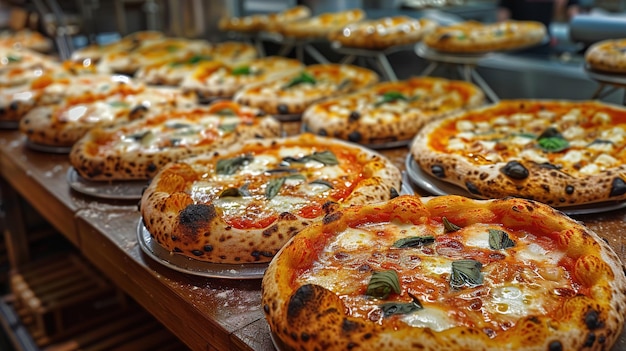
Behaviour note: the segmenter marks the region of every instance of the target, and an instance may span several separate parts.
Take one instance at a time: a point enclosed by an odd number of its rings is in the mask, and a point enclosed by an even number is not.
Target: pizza
[[[411,147],[411,154],[420,169],[439,180],[451,183],[475,197],[492,198],[515,196],[537,200],[556,207],[563,207],[626,199],[626,156],[623,151],[626,144],[626,108],[593,101],[516,100],[504,100],[499,103],[457,114],[428,124],[418,133]]]
[[[190,55],[208,55],[211,49],[211,44],[205,40],[197,39],[171,38],[160,38],[162,39],[146,40],[141,42],[136,49],[129,51],[121,51],[108,53],[102,56],[98,63],[102,72],[110,72],[131,75],[133,75],[139,68],[160,62],[171,62],[187,58]]]
[[[134,77],[139,80],[152,85],[162,85],[179,86],[187,77],[192,75],[203,63],[210,62],[215,62],[218,64],[222,62],[227,62],[233,65],[238,64],[243,64],[257,57],[257,51],[252,44],[230,41],[214,44],[202,54],[189,53],[184,56],[171,61],[165,60],[146,65],[139,68]]]
[[[100,94],[86,94],[65,97],[59,104],[36,107],[30,111],[20,120],[19,129],[31,143],[53,147],[70,147],[91,129],[98,126],[108,126],[140,118],[155,111],[166,111],[170,108],[192,106],[197,102],[193,94],[186,94],[176,89],[147,87],[130,83],[119,83],[115,88],[103,87],[105,90]]]
[[[385,202],[345,208],[325,215],[322,220],[310,225],[289,241],[270,263],[262,279],[262,306],[279,350],[413,350],[434,351],[481,350],[485,351],[508,350],[530,351],[551,350],[608,350],[621,333],[624,323],[626,303],[626,278],[622,264],[613,249],[594,232],[549,206],[530,200],[517,198],[477,200],[453,195],[427,198],[405,195]]]
[[[165,35],[159,31],[138,31],[125,36],[119,40],[104,44],[94,44],[75,50],[70,57],[70,61],[81,62],[87,59],[94,62],[98,62],[103,57],[112,54],[124,52],[131,52],[135,50],[145,41],[151,41],[165,38]]]
[[[249,139],[275,137],[280,134],[280,124],[272,118],[266,117],[257,109],[239,105],[230,101],[220,101],[207,106],[172,108],[149,114],[147,117],[116,125],[93,128],[74,144],[70,153],[70,163],[82,178],[91,181],[110,181],[151,179],[166,164],[188,156],[203,153]]]
[[[319,137],[306,133],[297,136],[246,141],[227,148],[188,158],[166,165],[153,179],[141,199],[140,206],[143,222],[155,241],[172,253],[187,256],[197,260],[215,263],[268,263],[287,240],[303,228],[320,219],[334,208],[382,201],[398,194],[401,176],[399,170],[386,158],[370,150],[334,139]]]
[[[437,22],[426,18],[417,19],[406,16],[393,16],[361,21],[349,24],[339,30],[329,34],[329,40],[338,43],[344,47],[348,47],[370,49],[385,49],[393,46],[413,44],[420,41],[425,34],[431,31],[437,26]]]
[[[403,81],[383,82],[351,94],[330,98],[312,105],[302,114],[302,121],[306,130],[316,134],[329,136],[369,145],[383,145],[390,142],[410,141],[424,124],[461,109],[478,106],[484,102],[484,95],[480,88],[469,82],[430,77],[414,77]]]
[[[65,71],[44,72],[28,83],[5,89],[0,89],[0,121],[9,122],[19,122],[26,114],[37,106],[42,106],[60,103],[64,98],[79,99],[83,96],[87,98],[96,92],[109,94],[114,92],[120,81],[125,82],[129,79],[124,76],[115,76],[98,74],[88,75],[75,75]]]
[[[281,24],[279,30],[282,35],[288,38],[303,39],[326,39],[329,34],[341,29],[350,24],[364,19],[366,15],[362,9],[351,9],[335,12],[328,12],[296,21],[288,22]]]
[[[326,98],[362,89],[377,82],[379,77],[374,71],[353,65],[331,64],[314,64],[294,73],[273,80],[247,86],[238,91],[234,96],[235,100],[244,104],[261,108],[270,114],[285,115],[301,114],[311,104]]]
[[[49,57],[27,49],[16,49],[0,46],[0,88],[4,88],[20,86],[30,83],[42,75],[62,70],[61,64]]]
[[[301,5],[288,8],[280,12],[276,12],[267,14],[255,14],[247,16],[235,17],[222,17],[218,23],[218,28],[223,31],[229,31],[247,33],[257,33],[261,31],[268,32],[277,32],[282,23],[285,23],[299,20],[307,18],[311,16],[311,11],[308,7]]]
[[[493,23],[483,23],[475,21],[467,21],[447,26],[440,26],[431,32],[424,36],[423,41],[428,47],[441,52],[458,53],[478,53],[520,49],[537,45],[546,39],[547,31],[545,27],[541,22],[531,21],[522,21],[508,20],[503,22]]]
[[[226,61],[208,62],[197,65],[194,71],[186,76],[180,85],[181,89],[188,91],[195,91],[202,100],[220,98],[232,98],[237,91],[247,85],[273,80],[281,76],[301,71],[305,67],[302,63],[295,59],[286,58],[278,56],[270,56],[238,63],[236,62],[230,63]]]
[[[608,39],[592,44],[585,53],[585,61],[589,68],[596,70],[617,73],[626,73],[626,39]]]
[[[38,32],[26,28],[14,31],[7,30],[0,32],[0,46],[21,50],[22,49],[27,49],[45,53],[50,52],[53,46],[51,40],[39,32]]]

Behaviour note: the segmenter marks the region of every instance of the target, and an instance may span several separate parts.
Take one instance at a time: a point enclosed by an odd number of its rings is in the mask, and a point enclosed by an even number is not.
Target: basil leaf
[[[110,106],[116,108],[126,108],[130,107],[130,104],[126,102],[122,101],[112,101],[107,104]]]
[[[383,312],[383,316],[387,317],[398,314],[408,314],[423,309],[421,302],[417,298],[417,297],[410,293],[407,294],[412,298],[412,302],[405,303],[403,302],[389,302],[379,305]]]
[[[241,167],[247,163],[251,162],[255,158],[251,155],[247,154],[248,155],[238,156],[233,158],[227,159],[221,159],[217,161],[216,168],[216,173],[222,175],[231,175],[235,173]]]
[[[265,173],[273,174],[284,173],[296,173],[299,171],[294,168],[280,167],[278,168],[270,169],[265,171]]]
[[[283,177],[287,179],[300,180],[306,180],[306,177],[304,175],[300,174],[293,174]]]
[[[481,272],[482,266],[480,262],[470,259],[456,260],[452,262],[452,272],[450,278],[450,285],[454,288],[460,288],[466,285],[470,287],[474,287],[483,284],[483,276]]]
[[[569,143],[556,128],[552,127],[548,127],[538,138],[538,144],[541,149],[547,152],[559,152],[569,148]]]
[[[9,63],[13,62],[20,62],[22,59],[22,57],[13,55],[9,55],[5,57],[7,58],[7,59]]]
[[[463,228],[454,224],[450,222],[449,221],[446,217],[443,217],[442,220],[444,225],[444,229],[445,233],[455,232]]]
[[[410,237],[404,238],[398,240],[394,242],[392,246],[398,248],[407,248],[420,247],[426,245],[431,244],[435,242],[434,236],[414,236]]]
[[[251,73],[251,71],[250,66],[240,66],[232,69],[231,74],[236,76],[241,75],[250,75]]]
[[[314,180],[309,183],[312,184],[317,184],[325,186],[331,189],[335,189],[334,188],[333,184],[325,180],[319,179],[318,180]]]
[[[174,129],[182,129],[189,128],[192,126],[189,124],[177,122],[169,122],[165,124],[166,129],[167,128]]]
[[[550,137],[548,138],[543,138],[538,140],[539,147],[543,150],[547,152],[559,152],[569,148],[569,143],[566,139],[555,137]]]
[[[501,230],[493,229],[489,229],[489,245],[491,249],[498,250],[506,249],[515,246],[515,242],[509,237],[507,233]]]
[[[185,62],[188,64],[195,64],[204,61],[208,61],[212,60],[212,57],[204,55],[194,55]]]
[[[285,177],[281,177],[279,178],[271,179],[266,188],[265,195],[266,199],[270,200],[276,196],[279,192],[281,188],[284,184],[286,179]]]
[[[595,139],[595,140],[587,145],[587,147],[592,146],[590,145],[607,144],[614,144],[614,142],[610,140],[600,139]]]
[[[236,112],[233,109],[229,108],[224,108],[214,112],[214,114],[221,116],[236,116]]]
[[[311,84],[315,84],[316,82],[315,78],[310,74],[306,72],[302,71],[299,76],[295,77],[288,83],[281,88],[283,89],[287,89],[304,83]]]
[[[316,161],[321,163],[325,165],[335,165],[339,164],[339,163],[335,155],[330,151],[325,151],[321,152],[314,152],[313,154],[304,156],[299,158],[291,157],[290,156],[283,158],[283,161],[290,163],[305,163],[311,161]]]
[[[398,276],[396,271],[392,270],[373,272],[371,277],[366,291],[366,295],[376,298],[380,299],[384,299],[388,297],[391,292],[399,294],[401,290]]]
[[[409,99],[403,94],[399,92],[395,91],[388,91],[390,92],[385,92],[382,96],[382,100],[378,101],[375,105],[375,106],[379,106],[385,103],[388,103],[400,100],[408,101]]]
[[[229,197],[241,197],[243,196],[239,188],[230,187],[223,190],[218,196],[218,198]]]
[[[524,138],[535,139],[538,137],[535,134],[531,133],[514,133],[511,135],[516,136],[522,137]]]
[[[218,126],[218,129],[223,132],[228,133],[232,132],[237,128],[238,124],[239,123],[232,123],[228,124],[222,124]]]

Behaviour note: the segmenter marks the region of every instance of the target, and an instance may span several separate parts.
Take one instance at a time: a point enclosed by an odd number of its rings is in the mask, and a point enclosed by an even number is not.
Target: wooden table
[[[6,239],[10,252],[11,265],[18,266],[29,260],[23,225],[19,225],[19,211],[15,210],[15,198],[23,198],[80,250],[82,254],[104,273],[117,285],[159,320],[193,350],[272,350],[273,346],[261,305],[260,280],[237,280],[206,278],[178,272],[156,262],[142,252],[137,239],[137,228],[140,218],[136,201],[116,201],[97,199],[75,192],[69,187],[66,177],[69,166],[67,155],[54,155],[30,150],[25,145],[22,136],[16,131],[0,131],[0,167],[3,201],[9,213]],[[625,209],[608,213],[576,217],[606,239],[622,259],[626,260],[626,214]],[[405,148],[384,151],[399,167],[404,168]],[[623,331],[613,351],[626,350],[626,331]]]

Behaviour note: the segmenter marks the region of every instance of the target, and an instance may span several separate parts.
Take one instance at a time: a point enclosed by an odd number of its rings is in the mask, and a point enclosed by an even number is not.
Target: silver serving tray
[[[137,200],[141,199],[143,191],[148,182],[147,180],[135,181],[89,181],[80,176],[74,167],[70,167],[67,172],[66,177],[68,183],[72,189],[82,194],[105,199],[122,200]]]
[[[177,271],[193,275],[213,278],[236,279],[245,280],[262,278],[269,263],[255,263],[229,264],[213,263],[196,260],[186,256],[169,252],[154,240],[140,217],[137,229],[137,235],[138,243],[142,251],[156,262],[169,268]]]
[[[458,195],[476,199],[483,199],[456,185],[437,178],[423,171],[415,161],[410,153],[406,159],[405,163],[407,178],[416,186],[433,195]],[[609,201],[607,202],[568,206],[551,206],[556,209],[570,216],[603,213],[624,208],[626,208],[626,201]]]

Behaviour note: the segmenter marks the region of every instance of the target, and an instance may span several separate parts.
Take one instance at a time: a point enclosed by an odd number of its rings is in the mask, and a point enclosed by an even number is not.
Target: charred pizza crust
[[[313,104],[303,113],[302,120],[308,131],[321,135],[325,135],[363,144],[376,145],[412,139],[426,123],[462,109],[479,106],[484,103],[484,93],[475,85],[467,82],[430,77],[415,77],[403,81],[379,83],[371,87],[351,94],[329,99]]]
[[[155,176],[167,163],[222,147],[228,146],[241,141],[257,138],[277,137],[280,132],[280,124],[270,117],[260,116],[258,110],[244,107],[232,102],[217,102],[211,105],[189,108],[172,108],[158,111],[145,118],[107,127],[93,128],[74,144],[69,156],[71,164],[85,180],[95,181],[146,180]]]
[[[519,21],[509,20],[501,22],[488,24],[475,21],[468,21],[448,26],[442,26],[438,27],[423,38],[423,42],[429,47],[438,51],[453,53],[479,53],[495,51],[512,50],[524,48],[536,45],[546,39],[547,31],[545,27],[542,23],[534,21]]]
[[[234,100],[240,103],[260,108],[270,114],[279,115],[287,115],[300,114],[313,103],[333,96],[358,90],[378,82],[378,76],[374,71],[353,65],[335,64],[316,64],[307,66],[303,70],[272,80],[249,85],[244,87],[235,94]]]
[[[158,243],[171,252],[214,263],[253,263],[268,262],[289,238],[336,207],[383,201],[392,197],[400,186],[400,172],[389,160],[369,150],[333,139],[317,137],[309,133],[297,137],[251,140],[230,147],[169,164],[157,174],[143,195],[140,208],[145,226]]]
[[[618,73],[626,73],[626,39],[610,39],[595,43],[586,50],[585,55],[585,60],[589,68],[602,71]]]
[[[619,258],[607,243],[586,227],[544,204],[524,199],[475,200],[454,196],[421,199],[409,196],[402,196],[387,202],[341,209],[304,229],[287,243],[268,266],[262,281],[262,303],[268,323],[280,350],[317,350],[321,349],[454,351],[459,350],[606,350],[615,342],[623,327],[626,304],[626,278]],[[512,241],[506,243],[493,239],[497,247],[477,237],[488,228]],[[397,270],[397,287],[391,278],[374,281],[373,271]],[[506,305],[528,304],[528,309],[508,317]],[[438,258],[448,258],[445,264],[424,266]],[[467,269],[450,268],[460,257]],[[534,249],[545,254],[524,259],[527,250],[531,256]],[[516,289],[525,288],[528,295],[514,297]],[[454,320],[437,326],[435,320]],[[525,243],[525,234],[536,238]],[[564,280],[571,289],[557,283]],[[485,248],[473,246],[484,241]],[[563,258],[550,261],[553,254]],[[465,244],[450,238],[463,238]],[[415,238],[426,240],[419,244]]]
[[[435,21],[425,18],[416,19],[405,16],[394,16],[371,20],[365,20],[350,24],[339,30],[329,34],[329,40],[340,44],[345,47],[349,47],[369,49],[385,49],[392,46],[412,44],[420,41],[425,34],[433,30],[438,25]]]
[[[622,150],[626,142],[626,108],[594,101],[508,100],[504,100],[499,103],[457,114],[426,125],[415,138],[411,147],[411,153],[420,168],[432,176],[459,186],[475,196],[485,198],[498,198],[508,196],[517,196],[532,199],[558,207],[626,199],[626,167]]]

